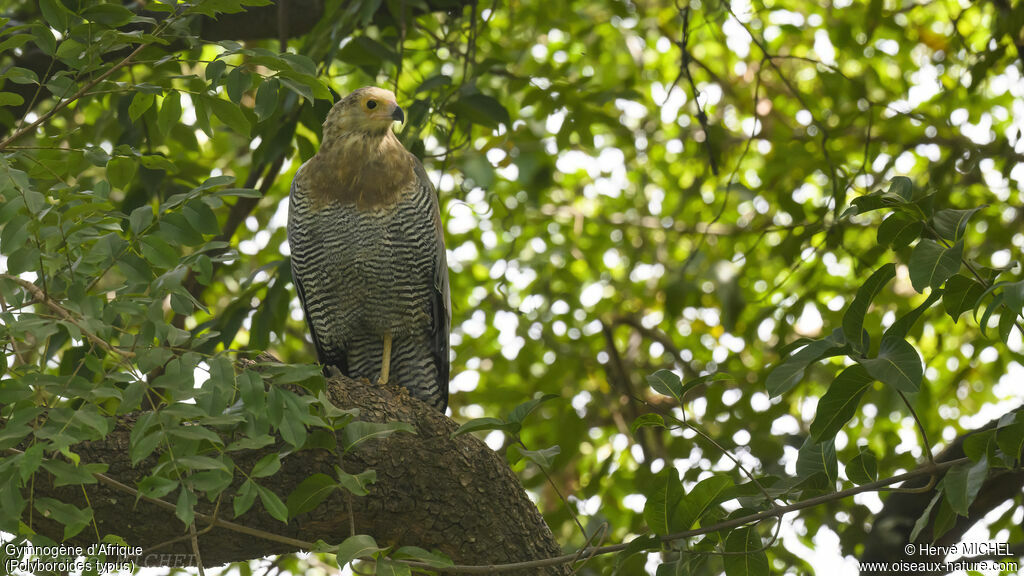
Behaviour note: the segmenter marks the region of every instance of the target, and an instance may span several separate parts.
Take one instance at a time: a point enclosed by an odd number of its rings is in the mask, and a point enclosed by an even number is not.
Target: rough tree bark
[[[301,481],[318,472],[332,476],[335,464],[354,474],[370,469],[376,470],[377,480],[366,497],[351,497],[356,532],[373,535],[380,545],[411,545],[444,551],[456,564],[490,565],[545,558],[561,554],[557,541],[503,458],[470,434],[451,438],[455,423],[399,389],[341,377],[328,380],[328,397],[338,407],[359,408],[361,421],[411,423],[417,434],[396,433],[383,440],[369,441],[340,460],[325,449],[307,449],[289,454],[278,473],[259,482],[284,499]],[[140,564],[190,563],[192,549],[188,539],[161,546],[188,533],[173,512],[101,483],[84,486],[101,534],[119,534],[131,545],[144,548]],[[230,512],[235,493],[244,478],[239,476],[221,498],[218,518],[283,536],[313,542],[319,539],[337,544],[350,535],[347,499],[337,493],[315,509],[284,524],[272,518],[258,502],[248,512],[235,520]],[[138,413],[122,419],[114,431],[101,441],[83,443],[72,448],[84,462],[102,462],[110,465],[106,475],[132,487],[157,463],[155,455],[133,467],[128,456],[129,434]],[[295,551],[296,546],[254,537],[217,526],[197,537],[203,565],[209,566]],[[34,484],[33,497],[49,497],[84,507],[83,485],[54,487],[48,474],[40,473]],[[63,526],[35,515],[30,524],[40,533],[61,542]],[[236,466],[248,472],[259,458],[276,449],[231,453]],[[569,574],[566,565],[552,568],[501,572],[505,574]],[[97,541],[91,526],[70,541],[85,548]],[[214,504],[203,499],[195,511],[214,515]],[[210,523],[197,519],[196,527],[200,532]]]
[[[921,493],[893,493],[886,498],[883,510],[872,519],[872,527],[859,560],[863,562],[918,562],[935,563],[944,562],[945,557],[925,554],[907,555],[904,550],[915,524],[936,494],[937,488]],[[953,527],[938,539],[933,538],[934,515],[918,537],[918,542],[933,543],[938,547],[949,547],[959,542],[968,529],[982,519],[991,510],[1010,499],[1020,497],[1024,483],[1024,469],[1010,470],[992,468],[970,509],[968,517],[958,517]],[[938,462],[954,460],[965,457],[963,445],[965,440],[972,435],[994,428],[998,422],[997,418],[978,429],[959,436],[934,459]],[[907,482],[904,488],[919,488],[928,485],[928,477]],[[1018,558],[1024,550],[1015,550]],[[865,571],[864,575],[877,573]],[[1024,408],[1019,408],[1013,411],[1018,412]]]

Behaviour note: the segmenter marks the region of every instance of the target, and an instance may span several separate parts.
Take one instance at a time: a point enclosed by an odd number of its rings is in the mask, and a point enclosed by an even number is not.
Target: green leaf
[[[523,456],[535,464],[547,470],[552,468],[554,459],[561,451],[560,447],[556,445],[536,451],[527,450],[515,444],[515,449]]]
[[[257,496],[257,484],[251,480],[246,480],[236,493],[233,503],[234,514],[236,518],[243,514],[251,508]]]
[[[399,56],[392,48],[364,35],[360,35],[355,37],[339,51],[338,58],[349,65],[356,66],[367,66],[378,67],[387,61],[398,64]]]
[[[119,4],[110,3],[94,4],[86,8],[81,13],[82,17],[89,21],[97,23],[110,28],[118,28],[130,22],[136,16],[132,11]]]
[[[216,469],[228,472],[231,472],[231,468],[223,460],[201,455],[194,454],[179,456],[175,459],[176,463],[184,467],[195,470],[207,470]]]
[[[923,294],[925,287],[938,288],[949,278],[958,272],[960,268],[963,249],[963,240],[958,241],[954,246],[947,248],[930,239],[921,239],[913,251],[909,263],[909,273],[914,289]]]
[[[844,354],[849,347],[842,328],[837,328],[827,337],[823,339],[812,341],[797,352],[793,354],[773,369],[766,379],[766,386],[771,397],[779,396],[789,391],[802,379],[804,372],[809,365],[823,358]]]
[[[678,525],[676,521],[677,511],[684,495],[684,490],[676,470],[673,466],[668,466],[655,476],[655,487],[653,492],[648,494],[643,513],[644,519],[648,526],[655,534],[663,535],[675,532]]]
[[[113,187],[125,190],[132,181],[134,177],[137,167],[136,163],[133,159],[122,157],[114,157],[107,163],[106,172],[108,180]]]
[[[934,229],[944,238],[951,241],[956,241],[962,238],[969,220],[973,215],[987,206],[981,206],[975,208],[964,210],[944,209],[935,213],[932,220]]]
[[[321,473],[316,473],[302,481],[287,497],[287,506],[289,518],[293,518],[316,508],[338,489],[338,483],[328,475]]]
[[[96,484],[98,481],[94,474],[101,474],[107,471],[109,465],[101,463],[92,463],[79,465],[77,466],[71,463],[56,459],[50,459],[42,462],[42,467],[53,475],[53,486],[59,486],[89,484]]]
[[[659,550],[661,547],[661,540],[656,534],[644,534],[636,537],[629,541],[623,551],[616,556],[615,561],[615,572],[612,574],[619,574],[622,567],[629,558],[637,554],[645,552]]]
[[[1006,307],[1015,315],[1020,315],[1024,310],[1024,280],[1013,282],[1000,283],[1001,291]]]
[[[835,449],[834,438],[830,438],[822,442],[814,442],[809,436],[799,450],[796,468],[798,478],[805,479],[822,472],[827,478],[830,484],[833,486],[838,477],[838,463]]]
[[[946,312],[956,323],[961,315],[965,312],[972,309],[985,290],[984,286],[972,279],[960,274],[956,274],[947,280],[943,298],[943,306]]]
[[[909,537],[908,541],[912,543],[917,541],[919,535],[929,523],[932,513],[932,511],[936,504],[941,501],[943,495],[941,491],[937,491],[926,508],[916,522]]]
[[[262,504],[269,514],[274,518],[286,524],[288,523],[288,510],[286,506],[278,496],[272,491],[265,487],[257,485],[259,496]]]
[[[195,493],[186,487],[182,486],[176,503],[175,512],[176,517],[182,521],[187,527],[193,523],[195,514],[194,509],[198,499]]]
[[[233,479],[233,475],[217,470],[199,472],[191,475],[190,479],[193,489],[204,494],[204,496],[211,499],[215,498],[219,495],[231,485]]]
[[[533,411],[543,403],[560,397],[554,394],[545,394],[536,398],[532,399],[517,406],[510,412],[507,418],[507,422],[521,424]]]
[[[210,379],[206,384],[229,389],[234,389],[236,385],[236,374],[231,360],[224,356],[218,356],[207,362],[210,368]]]
[[[178,488],[180,484],[178,481],[158,476],[150,476],[139,481],[138,485],[142,493],[147,496],[154,498],[161,498]]]
[[[899,197],[908,202],[912,200],[913,196],[913,183],[908,177],[898,176],[892,179],[888,193]]]
[[[346,425],[342,432],[342,444],[345,452],[349,452],[354,448],[372,439],[382,439],[396,432],[403,432],[415,434],[415,430],[410,424],[402,422],[378,423],[359,421],[354,421]]]
[[[882,346],[884,349],[888,340],[902,340],[906,338],[912,328],[927,309],[928,309],[944,294],[944,290],[933,290],[926,299],[922,303],[909,313],[897,319],[885,332],[882,337]]]
[[[159,429],[145,436],[140,435],[138,439],[133,435],[129,449],[129,453],[133,466],[137,465],[140,461],[149,456],[164,440],[166,436],[164,430]]]
[[[674,522],[673,531],[689,530],[707,514],[711,507],[721,502],[727,488],[734,485],[734,481],[726,475],[714,475],[702,480],[681,499]]]
[[[0,107],[5,106],[18,106],[23,105],[24,101],[23,97],[15,93],[7,92],[0,92]]]
[[[142,239],[141,246],[141,251],[146,260],[155,266],[160,268],[169,269],[176,267],[180,261],[181,257],[178,251],[160,237],[155,235],[147,235]]]
[[[500,125],[511,126],[510,115],[503,105],[496,99],[487,95],[478,93],[464,96],[449,106],[450,110],[459,117],[491,128],[496,128]]]
[[[252,450],[257,450],[275,443],[276,439],[268,434],[262,434],[252,437],[245,437],[235,441],[228,445],[227,451]]]
[[[226,68],[227,63],[221,59],[217,59],[207,65],[204,72],[205,77],[211,88],[215,88],[219,83],[222,76]]]
[[[247,411],[252,414],[259,414],[263,412],[266,398],[266,388],[260,375],[253,371],[247,369],[237,376],[237,383],[240,395]]]
[[[35,72],[31,70],[15,66],[8,69],[3,73],[2,77],[16,84],[39,84],[38,78]],[[11,39],[22,38],[27,39],[32,37],[27,35],[15,35],[0,45],[7,44]]]
[[[386,557],[381,556],[377,558],[375,572],[375,576],[411,576],[411,567],[406,564],[393,561]]]
[[[903,205],[907,203],[907,200],[898,194],[878,191],[873,193],[855,198],[852,202],[857,214],[863,214],[883,208]]]
[[[41,24],[36,24],[32,26],[32,33],[35,44],[39,47],[42,52],[48,56],[54,56],[56,49],[56,40],[50,28]],[[60,92],[54,93],[60,95]]]
[[[146,168],[152,170],[162,170],[170,174],[178,173],[178,168],[171,160],[164,156],[159,154],[154,154],[150,155],[143,155],[140,159],[140,163]]]
[[[361,558],[368,558],[386,549],[378,547],[374,538],[368,535],[354,535],[345,539],[338,547],[335,553],[338,566],[341,570],[352,561]]]
[[[1021,452],[1024,445],[1024,413],[1020,412],[1014,412],[1003,415],[1000,419],[996,431],[996,442],[1000,449],[1006,456],[1012,460],[1021,460]]]
[[[220,233],[221,230],[220,225],[214,212],[206,203],[200,200],[193,200],[185,204],[182,209],[182,214],[186,216],[195,229],[202,234],[213,235]]]
[[[964,454],[973,461],[977,462],[987,457],[995,447],[995,430],[991,429],[986,429],[966,436],[963,443]]]
[[[514,423],[508,423],[501,419],[490,417],[484,417],[470,420],[461,425],[456,431],[452,433],[452,437],[462,435],[470,432],[492,430],[500,430],[515,433],[522,427]]]
[[[91,508],[80,509],[71,504],[61,502],[51,498],[35,498],[34,507],[43,517],[64,525],[63,536],[65,540],[72,538],[80,532],[92,521],[93,513]]]
[[[396,550],[392,555],[393,558],[400,560],[411,560],[421,562],[436,568],[443,568],[455,565],[452,560],[440,552],[431,552],[415,546],[403,546]]]
[[[148,205],[144,205],[132,210],[129,221],[131,230],[137,235],[139,235],[148,228],[154,219],[153,208]]]
[[[299,94],[311,102],[313,99],[332,100],[332,95],[330,91],[319,77],[309,74],[284,70],[280,70],[278,77],[282,84]]]
[[[136,92],[129,106],[129,116],[133,122],[137,121],[153,104],[155,100],[155,95],[147,92]]]
[[[877,234],[877,243],[882,246],[892,246],[897,249],[907,246],[920,236],[924,226],[922,222],[902,213],[894,213],[884,220],[879,226]]]
[[[8,36],[2,41],[0,41],[0,53],[22,47],[27,41],[34,39],[33,34],[13,34]],[[0,24],[6,22],[6,20],[0,20]],[[35,75],[33,71],[32,73],[33,77]]]
[[[818,442],[834,437],[855,414],[864,394],[870,387],[874,380],[861,365],[854,365],[845,369],[834,379],[825,395],[819,401],[814,420],[809,428],[813,441]]]
[[[346,472],[335,466],[335,473],[340,487],[356,496],[366,496],[369,492],[368,487],[376,482],[377,478],[375,470],[367,470],[358,474],[353,475]]]
[[[954,512],[961,516],[967,516],[969,512],[969,507],[977,495],[987,475],[988,469],[987,459],[983,458],[978,462],[965,462],[952,467],[947,473],[943,481],[943,490],[947,501]]]
[[[647,383],[657,392],[661,394],[675,399],[677,403],[681,404],[683,391],[682,388],[681,378],[670,370],[663,369],[647,376]]]
[[[443,86],[450,86],[452,82],[451,76],[443,75],[435,75],[423,81],[417,88],[415,92],[417,94],[426,91],[430,91]]]
[[[878,269],[858,288],[855,298],[844,314],[842,327],[844,333],[854,350],[863,351],[861,347],[864,318],[873,299],[890,280],[896,276],[895,264],[888,263]]]
[[[877,480],[877,459],[874,453],[868,448],[862,447],[857,455],[845,464],[847,476],[854,483],[860,485],[868,484]]]
[[[307,407],[292,393],[283,390],[284,408],[284,417],[278,422],[278,429],[283,439],[294,447],[299,448],[304,445],[308,435],[306,423],[309,417]]]
[[[225,188],[214,193],[214,196],[221,197],[230,197],[230,196],[242,198],[262,198],[262,195],[259,190],[248,188]]]
[[[879,353],[875,358],[857,360],[872,377],[901,391],[909,393],[916,393],[920,388],[923,376],[923,367],[921,357],[915,348],[906,340],[891,338],[883,339]]]
[[[238,106],[245,91],[249,87],[250,81],[250,74],[242,67],[235,67],[228,75],[225,87],[230,100]]]
[[[725,548],[726,553],[723,557],[726,576],[766,576],[770,574],[767,556],[761,541],[754,526],[747,526],[732,530],[726,539]]]
[[[955,526],[958,515],[953,511],[948,498],[943,498],[939,504],[939,507],[935,514],[935,517],[932,526],[932,536],[936,539],[940,538]]]
[[[666,428],[664,419],[660,414],[652,413],[648,413],[640,416],[634,420],[630,427],[631,432],[635,437],[639,428],[647,426]]]
[[[181,116],[182,110],[180,94],[172,91],[165,95],[161,103],[157,118],[157,126],[160,132],[166,136],[170,133],[171,127],[179,121]]]
[[[277,106],[280,84],[277,78],[270,78],[260,84],[255,97],[254,111],[261,122],[272,115]]]
[[[68,25],[69,12],[59,0],[39,0],[39,7],[43,17],[50,26],[62,34],[66,30]]]
[[[271,476],[277,472],[281,467],[280,455],[276,453],[270,453],[261,458],[254,466],[249,476],[253,478],[259,478]]]
[[[1005,344],[1009,344],[1009,338],[1016,325],[1016,317],[1011,314],[1001,314],[999,318],[998,327],[1000,338]]]
[[[204,96],[199,97],[205,102],[216,117],[222,122],[241,135],[248,137],[251,132],[251,125],[240,107],[229,101],[214,97]]]

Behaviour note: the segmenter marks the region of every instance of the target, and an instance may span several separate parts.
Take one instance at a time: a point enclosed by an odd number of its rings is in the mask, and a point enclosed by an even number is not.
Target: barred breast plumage
[[[379,89],[361,89],[335,105],[326,123],[320,152],[298,170],[291,189],[288,230],[293,276],[321,364],[334,366],[350,377],[380,378],[406,387],[412,395],[443,411],[447,405],[449,365],[448,346],[450,300],[443,238],[436,195],[420,162],[403,148],[390,130],[390,122],[377,118],[390,103],[389,118],[403,116],[390,93]],[[362,130],[384,124],[385,130]]]

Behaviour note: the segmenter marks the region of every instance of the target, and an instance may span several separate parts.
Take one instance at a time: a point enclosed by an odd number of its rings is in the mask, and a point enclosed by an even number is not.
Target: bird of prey
[[[408,389],[411,395],[442,411],[447,407],[449,368],[450,292],[442,226],[437,196],[420,161],[404,148],[391,129],[394,122],[405,119],[392,91],[364,86],[337,102],[326,117],[319,151],[299,169],[291,185],[288,226],[292,274],[319,359],[326,368],[332,366],[349,377],[376,379],[381,383],[394,382]]]

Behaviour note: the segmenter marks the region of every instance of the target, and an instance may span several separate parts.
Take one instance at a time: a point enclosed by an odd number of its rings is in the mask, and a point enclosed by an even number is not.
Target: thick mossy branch
[[[342,458],[324,449],[308,449],[287,454],[277,474],[257,481],[285,500],[295,487],[312,474],[323,473],[333,477],[336,464],[352,475],[373,468],[378,476],[366,497],[350,497],[356,533],[372,534],[380,545],[410,545],[443,551],[457,564],[500,564],[551,557],[560,554],[558,543],[504,459],[474,436],[450,437],[457,424],[399,389],[340,377],[328,380],[328,396],[337,407],[359,408],[361,421],[410,423],[417,434],[396,433],[384,439],[367,441]],[[100,535],[119,534],[132,546],[143,547],[143,564],[179,563],[193,554],[185,526],[171,511],[105,483],[76,486],[53,487],[50,475],[42,470],[34,481],[34,498],[50,497],[86,508],[85,494],[93,510]],[[286,525],[272,518],[258,501],[247,513],[233,519],[232,502],[245,476],[237,472],[233,485],[222,494],[220,504],[201,499],[195,511],[273,534],[309,542],[320,540],[336,545],[350,535],[349,498],[338,492],[314,510],[294,518]],[[248,535],[218,525],[203,533],[210,521],[196,518],[202,562],[208,566],[296,551],[296,545]],[[101,462],[110,465],[105,475],[133,488],[157,462],[154,456],[133,468],[128,455],[129,435],[137,415],[129,415],[102,441],[84,443],[73,447],[84,463]],[[27,511],[23,521],[54,540],[61,541],[63,527],[36,514],[30,519]],[[245,471],[276,447],[257,451],[231,452],[235,465]],[[74,537],[73,542],[86,547],[96,541],[92,525]],[[568,567],[529,570],[530,574],[568,574]],[[165,497],[172,505],[177,493]]]

